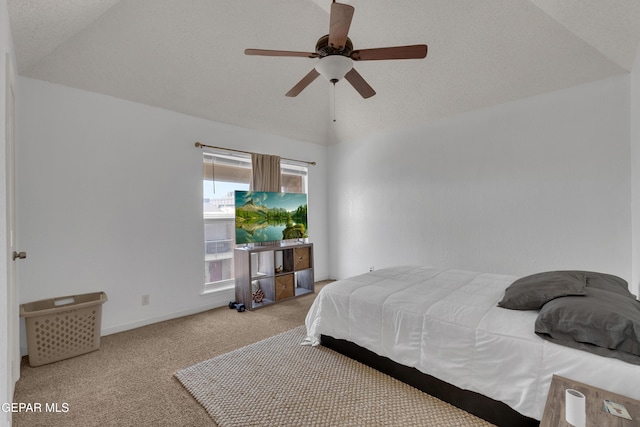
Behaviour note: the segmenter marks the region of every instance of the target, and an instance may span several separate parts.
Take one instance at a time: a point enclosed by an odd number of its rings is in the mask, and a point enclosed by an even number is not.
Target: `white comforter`
[[[442,270],[429,267],[398,266],[334,282],[324,287],[318,295],[306,317],[307,343],[319,345],[321,334],[347,340],[404,365],[412,367],[463,389],[471,390],[507,404],[525,416],[541,419],[552,375],[556,374],[635,398],[640,399],[640,366],[551,343],[534,334],[534,322],[539,311],[516,311],[497,307],[505,288],[518,277],[456,270]]]

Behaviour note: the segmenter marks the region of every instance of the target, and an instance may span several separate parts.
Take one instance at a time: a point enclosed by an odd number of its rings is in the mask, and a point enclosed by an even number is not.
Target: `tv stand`
[[[313,243],[283,243],[275,245],[237,248],[234,251],[235,281],[235,292],[236,302],[244,304],[247,310],[251,310],[263,307],[292,298],[308,294],[314,293]],[[260,302],[254,301],[253,295],[260,288],[265,298]]]

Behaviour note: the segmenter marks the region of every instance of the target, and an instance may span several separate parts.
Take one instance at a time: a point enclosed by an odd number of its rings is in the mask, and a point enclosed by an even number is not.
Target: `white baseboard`
[[[235,293],[234,288],[228,288],[206,294],[207,300],[205,304],[185,310],[169,313],[132,322],[101,329],[101,336],[104,336],[129,330],[168,320],[186,316],[221,307],[227,306],[229,302],[235,299]],[[21,342],[21,356],[27,355],[26,339]],[[332,280],[328,278],[316,278],[316,281]]]
[[[232,288],[206,294],[206,303],[186,310],[178,311],[123,324],[101,329],[101,336],[104,336],[129,330],[145,326],[159,322],[195,314],[217,308],[221,307],[228,306],[229,301],[235,299],[235,290]],[[25,335],[21,340],[21,344],[20,348],[21,356],[27,355],[28,351],[25,331],[21,332]]]
[[[209,298],[206,304],[186,310],[170,313],[120,325],[101,329],[101,335],[104,336],[121,332],[164,321],[191,315],[217,308],[227,306],[229,302],[235,298],[235,291],[232,289],[227,289],[217,292],[213,292],[209,294]]]
[[[235,300],[235,289],[232,287],[206,294],[209,298],[206,304],[186,310],[149,318],[134,322],[106,328],[101,330],[101,335],[104,336],[129,330],[159,322],[195,314],[216,308],[228,306],[229,301]],[[322,278],[315,281],[332,280],[328,278]]]

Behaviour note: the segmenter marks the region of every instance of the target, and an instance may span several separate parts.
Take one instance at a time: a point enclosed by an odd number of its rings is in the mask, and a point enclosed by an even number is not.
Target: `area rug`
[[[306,335],[304,325],[292,330],[178,371],[175,376],[220,427],[239,426],[405,426],[492,426],[485,421],[362,364],[322,346],[313,347],[300,345]]]

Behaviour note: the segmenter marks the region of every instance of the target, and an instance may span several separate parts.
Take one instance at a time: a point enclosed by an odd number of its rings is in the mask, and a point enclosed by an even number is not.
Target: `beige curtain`
[[[252,174],[250,188],[254,191],[258,191],[281,192],[281,176],[280,157],[278,156],[260,154],[252,153]]]

